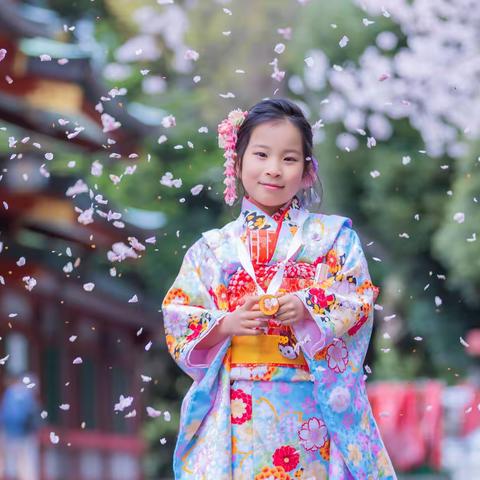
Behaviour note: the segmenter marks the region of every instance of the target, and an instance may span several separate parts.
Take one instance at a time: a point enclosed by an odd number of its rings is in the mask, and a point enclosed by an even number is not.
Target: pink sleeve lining
[[[208,332],[198,338],[196,344],[187,354],[186,359],[186,363],[188,367],[205,368],[209,367],[219,351],[225,344],[225,343],[231,339],[228,336],[227,339],[218,343],[210,348],[202,349],[197,348],[197,344],[211,332],[219,322],[223,319],[225,315],[223,315],[217,319]]]
[[[320,329],[312,318],[307,317],[297,323],[293,323],[293,327],[295,335],[300,344],[302,349],[309,357],[313,358],[315,354],[325,346],[326,340],[324,332]]]

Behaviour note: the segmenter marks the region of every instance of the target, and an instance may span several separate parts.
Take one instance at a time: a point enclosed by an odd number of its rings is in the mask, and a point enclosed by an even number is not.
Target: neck
[[[266,206],[258,202],[252,197],[247,196],[248,200],[259,208],[264,212],[270,216],[271,216],[281,209],[287,206],[291,203],[292,199],[291,199],[287,202],[284,204],[276,206]]]

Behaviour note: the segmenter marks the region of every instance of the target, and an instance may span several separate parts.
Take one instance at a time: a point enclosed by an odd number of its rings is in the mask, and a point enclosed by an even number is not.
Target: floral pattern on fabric
[[[240,389],[236,390],[231,388],[231,420],[233,424],[238,424],[240,425],[251,419],[252,415],[252,400],[251,395],[246,394],[243,390]]]
[[[244,232],[239,236],[249,242],[249,231],[266,231],[275,235],[275,251],[259,255],[254,267],[260,282],[266,286],[286,254],[289,244],[299,224],[297,220],[306,210],[294,203],[273,218],[244,198],[240,217],[222,228],[208,231],[187,251],[179,273],[162,305],[167,347],[174,360],[194,381],[182,403],[178,437],[174,457],[174,474],[176,479],[207,479],[244,480],[280,478],[284,479],[391,480],[396,478],[369,404],[366,392],[363,365],[372,330],[374,306],[379,290],[371,281],[360,240],[349,219],[335,215],[309,214],[302,231],[303,245],[288,264],[280,292],[296,294],[310,314],[287,330],[272,319],[264,334],[280,335],[279,346],[285,355],[290,355],[300,348],[307,363],[306,370],[296,366],[270,365],[231,365],[231,338],[208,349],[199,349],[198,345],[228,312],[238,307],[245,295],[255,292],[253,282],[242,270],[235,248],[240,221]],[[328,264],[328,276],[318,284],[314,283],[315,271],[319,264]],[[260,235],[260,246],[270,235]]]
[[[314,410],[310,405],[313,383],[309,381],[288,381],[290,374],[287,368],[281,367],[281,373],[271,382],[251,382],[234,378],[232,387],[236,392],[240,389],[252,397],[252,419],[246,422],[232,424],[232,454],[233,462],[231,479],[276,478],[307,479],[304,475],[314,462],[318,469],[326,474],[323,478],[327,478],[329,443],[327,428],[319,418],[305,412]]]

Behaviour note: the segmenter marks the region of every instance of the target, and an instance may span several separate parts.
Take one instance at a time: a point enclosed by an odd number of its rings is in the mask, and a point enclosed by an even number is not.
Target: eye
[[[265,158],[267,156],[265,152],[254,152],[254,155],[259,156],[262,158]]]
[[[284,159],[288,162],[296,162],[298,161],[297,158],[293,157],[287,157]]]

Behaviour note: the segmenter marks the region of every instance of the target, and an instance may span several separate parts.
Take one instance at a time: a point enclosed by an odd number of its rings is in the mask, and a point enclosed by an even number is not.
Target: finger
[[[265,327],[266,323],[267,322],[256,320],[249,320],[242,323],[242,327],[246,328],[250,328]]]
[[[256,323],[252,321],[252,323],[248,323],[242,324],[241,329],[241,335],[248,334],[248,335],[257,334],[262,334],[263,332],[262,325],[258,322]]]
[[[297,321],[295,317],[291,318],[290,318],[282,322],[282,325],[286,326],[294,324]]]
[[[261,297],[261,295],[249,295],[245,297],[245,303],[252,306],[257,303],[258,303]]]
[[[289,295],[282,295],[277,297],[279,302],[280,308],[288,303],[289,299]]]
[[[276,319],[284,320],[290,317],[294,316],[295,312],[293,310],[289,309],[285,309],[285,310],[277,312],[276,316],[275,314]]]
[[[296,322],[298,320],[297,316],[293,315],[291,315],[283,318],[280,322],[283,325],[289,325]]]
[[[282,303],[280,305],[280,310],[291,309],[292,309],[295,307],[295,303],[291,297],[284,299]]]
[[[259,301],[261,297],[262,296],[255,295],[257,296],[248,296],[244,297],[244,302],[242,306],[245,309],[249,310],[253,308]]]
[[[264,334],[262,330],[246,329],[242,335],[249,336],[256,336]]]
[[[257,319],[265,321],[267,321],[272,318],[270,317],[272,316],[266,315],[258,311],[248,311],[243,314],[243,318],[247,320],[252,320]]]

